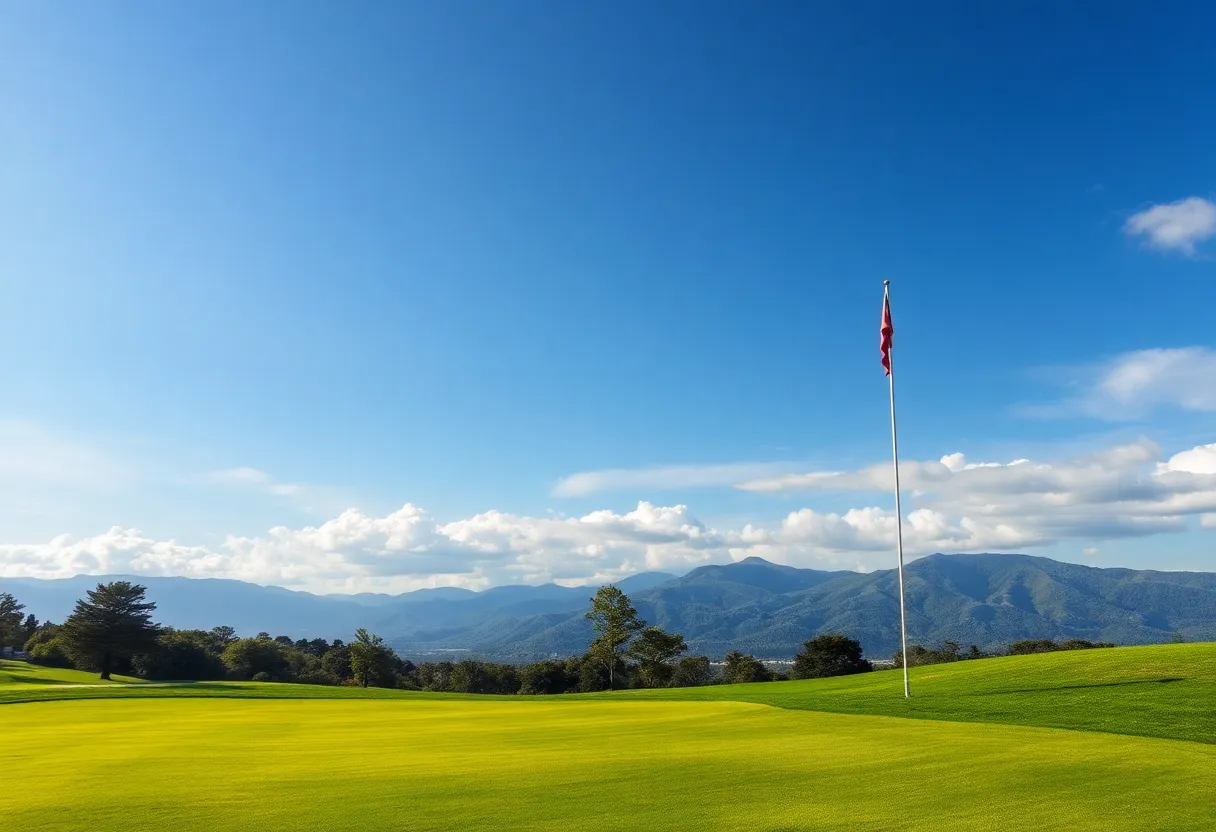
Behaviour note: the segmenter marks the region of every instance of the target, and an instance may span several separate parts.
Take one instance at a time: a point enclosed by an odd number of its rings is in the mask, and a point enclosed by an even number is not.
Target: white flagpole
[[[902,516],[898,458],[898,442],[897,433],[894,379],[893,339],[888,351],[890,403],[895,493],[895,508],[897,523],[898,578],[900,598],[900,611],[904,693],[906,698],[910,697],[908,670],[908,654],[906,616],[904,588],[904,563],[902,539]],[[884,282],[884,307],[889,309],[889,280]]]

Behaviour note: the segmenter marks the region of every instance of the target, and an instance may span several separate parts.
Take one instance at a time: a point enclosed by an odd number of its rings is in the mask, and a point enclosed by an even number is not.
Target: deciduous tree
[[[796,655],[790,671],[790,679],[820,678],[854,674],[873,670],[870,662],[862,658],[862,647],[858,641],[839,634],[823,634],[809,640],[804,644],[802,650]]]
[[[676,667],[671,683],[675,687],[688,687],[709,685],[712,680],[713,676],[710,660],[705,656],[682,657]]]
[[[772,681],[772,675],[764,665],[754,657],[737,651],[731,651],[725,657],[723,669],[723,682],[727,684],[768,681]]]
[[[674,670],[672,663],[682,654],[688,650],[683,636],[678,633],[668,633],[655,625],[644,629],[628,649],[628,654],[638,661],[638,675],[643,687],[651,688],[667,686],[671,681]]]
[[[248,680],[259,674],[265,674],[265,678],[273,680],[283,680],[290,668],[283,646],[268,638],[253,638],[251,639],[239,639],[228,644],[221,657],[226,670],[234,678]]]
[[[393,671],[393,653],[380,636],[370,633],[365,629],[361,628],[356,631],[355,641],[350,644],[350,662],[352,675],[356,682],[365,688],[369,686],[392,686],[396,683]]]

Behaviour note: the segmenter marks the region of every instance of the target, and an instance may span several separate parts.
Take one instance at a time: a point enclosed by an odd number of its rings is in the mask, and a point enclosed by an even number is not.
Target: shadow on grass
[[[982,693],[972,694],[986,696],[1006,694],[1035,693],[1056,691],[1124,687],[1164,684],[1176,682],[1186,681],[1185,677],[1162,677],[1164,678],[1113,682],[1100,682],[1085,684],[1066,685],[1016,689],[987,691]]]
[[[82,684],[82,683],[50,677],[46,677],[25,675],[9,674],[8,678],[11,682],[25,684],[50,685],[72,685],[77,686]]]

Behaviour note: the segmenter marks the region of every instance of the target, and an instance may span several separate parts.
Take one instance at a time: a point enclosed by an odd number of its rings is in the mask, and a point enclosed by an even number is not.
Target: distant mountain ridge
[[[905,569],[909,632],[912,641],[935,645],[946,639],[991,648],[1024,638],[1082,638],[1128,644],[1156,643],[1175,639],[1216,640],[1216,574],[1091,567],[1017,554],[935,555],[916,560]],[[360,625],[382,634],[406,656],[427,656],[447,652],[517,660],[582,653],[593,634],[582,614],[595,587],[505,586],[478,592],[447,588],[392,595],[323,596],[227,580],[138,577],[158,604],[157,618],[165,624],[193,628],[227,624],[248,635],[261,631],[298,637],[347,638]],[[692,651],[718,657],[733,648],[773,658],[792,655],[803,641],[821,632],[842,632],[859,639],[870,656],[888,656],[898,648],[898,600],[894,569],[868,573],[798,569],[751,558],[736,563],[704,566],[678,577],[664,573],[642,573],[618,582],[647,622],[684,634]],[[38,617],[61,621],[84,590],[116,576],[79,576],[64,580],[0,579],[0,590],[13,592]]]

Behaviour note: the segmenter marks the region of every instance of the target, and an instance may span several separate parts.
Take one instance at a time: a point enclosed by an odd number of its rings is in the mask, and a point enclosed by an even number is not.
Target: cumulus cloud
[[[1144,440],[1065,460],[972,463],[960,454],[950,454],[937,461],[909,461],[901,464],[901,484],[924,504],[926,514],[910,518],[913,540],[934,541],[949,550],[969,550],[978,547],[1030,547],[1068,538],[1112,538],[1141,536],[1186,529],[1186,517],[1216,511],[1216,448],[1206,445],[1179,452],[1162,461],[1162,451],[1151,441]],[[894,477],[885,463],[851,472],[815,472],[741,482],[740,489],[760,492],[809,491],[891,491]],[[885,540],[878,515],[829,518],[831,524],[819,536],[840,541],[836,546],[862,549],[869,539]],[[810,513],[806,523],[826,522]]]
[[[1077,370],[1075,383],[1082,392],[1054,405],[1022,407],[1024,415],[1049,418],[1080,415],[1114,421],[1140,418],[1153,409],[1163,406],[1198,412],[1216,412],[1216,352],[1206,347],[1140,350],[1121,354],[1099,365]]]
[[[1175,472],[1182,472],[1195,474],[1216,475],[1216,443],[1198,446],[1192,449],[1175,454],[1168,460],[1160,465],[1158,470],[1162,473]]]
[[[580,472],[564,478],[555,485],[551,492],[553,496],[572,497],[629,489],[668,490],[732,485],[740,480],[771,475],[789,468],[789,463],[732,463],[712,465],[665,466],[629,469],[611,469]]]
[[[660,507],[642,501],[632,512],[620,513],[604,510],[573,518],[532,517],[493,511],[442,524],[412,503],[380,518],[352,508],[323,524],[297,529],[277,527],[258,537],[228,537],[222,546],[211,548],[154,540],[136,530],[118,528],[81,540],[62,535],[46,544],[0,544],[0,576],[64,577],[81,573],[116,573],[221,577],[325,591],[401,590],[440,585],[483,587],[500,583],[583,582],[614,579],[643,570],[681,568],[731,557],[728,538],[703,525],[683,506]]]
[[[441,585],[481,588],[506,583],[593,583],[647,570],[681,571],[703,563],[737,560],[754,555],[797,566],[866,569],[889,567],[895,542],[896,515],[873,502],[888,503],[892,477],[888,464],[854,470],[760,477],[738,486],[756,492],[857,493],[861,505],[839,513],[803,507],[777,521],[719,530],[697,518],[686,505],[663,506],[641,501],[630,511],[597,510],[580,516],[530,516],[494,510],[443,522],[412,503],[380,517],[352,508],[319,525],[300,528],[276,527],[259,536],[231,536],[215,547],[152,539],[136,530],[117,527],[89,538],[58,537],[46,543],[0,545],[0,576],[64,577],[84,572],[221,577],[321,591],[399,591]],[[972,461],[960,453],[900,465],[910,505],[902,528],[909,558],[933,552],[1020,551],[1065,540],[1098,541],[1182,531],[1196,523],[1216,528],[1216,444],[1195,446],[1167,456],[1153,442],[1142,440],[1063,460]]]
[[[1189,197],[1172,203],[1155,205],[1130,217],[1124,225],[1124,230],[1129,236],[1143,238],[1153,247],[1167,251],[1176,251],[1188,255],[1194,255],[1197,244],[1216,235],[1216,204],[1199,197]]]

